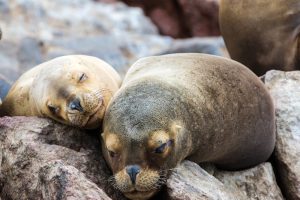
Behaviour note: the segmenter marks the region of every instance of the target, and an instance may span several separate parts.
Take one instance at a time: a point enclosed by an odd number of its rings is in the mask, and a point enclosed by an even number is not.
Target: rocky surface
[[[33,117],[4,117],[0,119],[0,140],[1,148],[0,157],[1,163],[0,167],[1,171],[0,182],[0,197],[3,199],[66,199],[124,199],[124,197],[110,186],[107,181],[110,173],[102,156],[98,138],[99,132],[89,133],[67,126],[55,123],[51,120]]]
[[[108,4],[89,0],[57,0],[53,1],[47,0],[43,1],[35,0],[0,0],[0,26],[3,32],[2,39],[0,43],[0,72],[9,82],[13,82],[25,71],[42,62],[46,61],[55,57],[70,54],[86,54],[98,57],[106,61],[110,64],[123,76],[130,65],[138,59],[142,57],[160,54],[167,51],[173,46],[176,41],[169,37],[165,37],[160,35],[155,25],[144,14],[140,8],[129,7],[121,2],[116,2],[112,4]],[[224,48],[224,44],[219,42],[219,37],[211,47],[213,52],[217,52]],[[208,47],[197,47],[197,49],[205,49]]]
[[[185,161],[173,170],[174,171],[168,180],[167,184],[169,199],[174,200],[195,200],[199,199],[210,200],[220,200],[218,199],[227,200],[234,200],[245,199],[239,191],[235,191],[231,190],[223,184],[217,179],[201,168],[195,163],[189,161]]]
[[[270,71],[264,76],[265,83],[274,99],[276,116],[277,139],[276,141],[275,156],[276,164],[275,168],[278,173],[278,178],[282,189],[287,198],[293,200],[300,200],[300,116],[300,71],[290,72]]]
[[[202,1],[194,0],[166,0],[162,1],[158,0],[150,0],[152,1],[144,0],[121,0],[131,6],[137,6],[142,7],[144,11],[152,20],[157,26],[159,30],[162,34],[171,36],[177,38],[189,37],[210,36],[215,36],[220,35],[218,19],[219,0],[200,0]]]
[[[277,184],[274,172],[271,163],[263,163],[250,169],[239,171],[231,172],[227,171],[215,170],[213,174],[216,178],[220,180],[223,184],[230,188],[231,191],[239,191],[246,197],[242,199],[255,200],[282,200],[284,199],[280,189]]]
[[[210,166],[209,168],[205,168],[207,172],[198,165],[189,161],[185,161],[176,168],[167,183],[169,198],[172,200],[199,199],[216,200],[239,200],[243,199],[252,200],[280,200],[284,199],[278,186],[277,185],[274,173],[270,163],[264,163],[256,167],[246,170],[232,172],[219,170]]]

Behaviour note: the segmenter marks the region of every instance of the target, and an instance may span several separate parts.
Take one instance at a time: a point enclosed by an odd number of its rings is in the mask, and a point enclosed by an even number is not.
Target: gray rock
[[[0,119],[0,139],[1,151],[0,155],[1,159],[1,168],[0,185],[1,191],[0,196],[4,199],[106,199],[125,199],[122,194],[112,188],[107,181],[110,175],[110,173],[102,156],[98,139],[98,133],[89,133],[70,127],[56,123],[51,120],[34,117],[4,117]]]
[[[41,199],[75,199],[73,200],[80,199],[93,199],[110,200],[110,198],[94,183],[85,177],[83,173],[82,173],[72,166],[68,166],[64,165],[61,161],[57,160],[46,164],[43,168],[40,169],[38,176],[39,180],[37,188],[38,191],[42,191]]]
[[[276,182],[276,180],[271,163],[263,163],[250,169],[240,171],[230,172],[226,171],[216,170],[213,175],[222,182],[226,186],[231,188],[236,191],[241,191],[245,195],[247,200],[282,200],[284,199],[282,195],[281,191]]]
[[[17,54],[18,60],[21,65],[19,65],[20,67],[19,71],[22,73],[35,66],[41,63],[43,59],[42,54],[42,52],[43,42],[40,41],[34,38],[26,37],[20,41],[20,45],[18,49]]]
[[[11,86],[11,82],[10,84],[9,82],[4,76],[0,74],[0,99],[4,99],[8,92]]]
[[[236,200],[245,199],[243,195],[237,190],[232,190],[223,184],[217,179],[208,173],[195,163],[189,161],[185,161],[179,165],[173,172],[167,182],[168,194],[170,200]]]
[[[76,0],[72,1],[64,0],[49,1],[29,0],[12,0],[8,1],[0,0],[0,17],[3,20],[1,24],[1,29],[3,33],[3,39],[0,43],[0,71],[9,81],[13,82],[25,71],[40,63],[55,57],[70,54],[86,54],[98,57],[103,59],[109,63],[123,76],[131,64],[139,58],[146,56],[154,55],[166,50],[172,44],[172,39],[168,37],[163,37],[159,35],[156,28],[149,19],[145,16],[140,8],[131,8],[122,3],[109,4],[101,3],[97,3],[90,0]]]
[[[206,164],[202,165],[203,169],[195,163],[189,161],[185,161],[175,169],[174,169],[167,183],[169,199],[174,200],[186,200],[184,199],[193,200],[217,200],[229,199],[231,200],[235,199],[240,200],[244,199],[251,200],[282,200],[284,199],[280,190],[276,182],[276,179],[272,167],[270,163],[263,163],[250,169],[238,171],[226,171],[220,170],[211,165]]]
[[[203,37],[199,38],[181,39],[174,40],[170,47],[162,54],[179,53],[203,53],[216,55],[223,56],[227,56],[228,54],[226,50],[224,42],[222,38],[220,37]]]
[[[277,137],[275,152],[276,167],[280,184],[285,195],[288,199],[295,200],[300,200],[300,86],[300,72],[298,71],[289,72],[273,71],[268,71],[265,76],[265,83],[271,94],[274,100],[275,105]]]
[[[4,41],[0,41],[0,61],[1,59],[0,66],[0,72],[9,82],[13,82],[15,80],[19,77],[21,73],[19,70],[19,62],[17,58],[17,52],[18,44],[14,42],[10,42],[3,40]]]

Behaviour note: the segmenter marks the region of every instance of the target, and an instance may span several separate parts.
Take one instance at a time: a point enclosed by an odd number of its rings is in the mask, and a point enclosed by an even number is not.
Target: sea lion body
[[[106,107],[110,99],[120,86],[121,80],[116,71],[109,65],[103,61],[95,57],[80,55],[73,55],[69,56],[62,56],[41,64],[24,73],[13,85],[6,96],[0,109],[1,115],[19,116],[17,115],[30,116],[48,117],[65,124],[83,128],[95,128],[100,126],[103,118]]]
[[[300,27],[300,0],[221,0],[219,13],[220,19],[220,27],[222,35],[231,58],[247,66],[259,76],[264,74],[269,70],[274,69],[287,71],[300,69],[300,43],[299,39]]]
[[[115,185],[130,199],[146,199],[155,193],[161,184],[165,181],[166,171],[174,168],[184,159],[189,159],[198,163],[211,162],[223,168],[232,170],[250,167],[267,160],[273,150],[275,142],[274,125],[274,109],[272,99],[261,81],[249,69],[234,61],[220,57],[202,54],[176,54],[145,58],[138,61],[130,68],[120,89],[112,99],[105,114],[102,138],[104,155],[114,174]],[[130,178],[137,170],[136,180]]]

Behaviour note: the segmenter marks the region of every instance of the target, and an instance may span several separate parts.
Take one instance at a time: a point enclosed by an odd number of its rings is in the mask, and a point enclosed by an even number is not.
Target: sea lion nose
[[[83,112],[84,111],[80,103],[80,100],[77,98],[76,98],[69,103],[69,108],[72,110],[77,110],[81,112]]]
[[[140,166],[138,165],[130,165],[126,167],[126,171],[128,174],[133,184],[135,184],[136,180],[136,176],[140,171]]]

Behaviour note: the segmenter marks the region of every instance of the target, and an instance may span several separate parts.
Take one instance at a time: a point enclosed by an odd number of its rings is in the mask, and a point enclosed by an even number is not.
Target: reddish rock
[[[2,117],[0,120],[0,175],[0,199],[16,199],[20,200],[35,199],[45,199],[49,200],[60,199],[69,200],[73,199],[108,200],[125,200],[122,194],[114,189],[107,180],[111,176],[100,150],[101,149],[98,137],[99,132],[88,132],[60,124],[48,119],[33,117]]]
[[[177,38],[189,37],[202,36],[216,36],[220,35],[218,20],[219,0],[163,0],[165,1],[153,0],[149,1],[145,0],[121,0],[131,6],[137,6],[142,8],[147,16],[149,16],[159,29],[161,34],[168,35]]]

